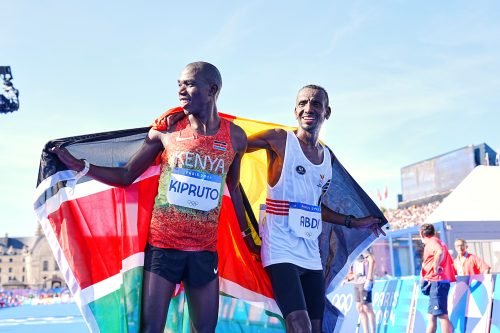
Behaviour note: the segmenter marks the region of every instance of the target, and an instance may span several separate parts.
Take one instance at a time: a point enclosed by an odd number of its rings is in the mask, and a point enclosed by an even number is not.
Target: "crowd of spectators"
[[[395,230],[403,229],[423,224],[425,220],[439,205],[442,201],[435,201],[430,203],[418,206],[414,205],[403,209],[398,209],[386,210],[384,213],[390,224],[392,229]]]
[[[20,289],[6,290],[0,289],[0,308],[17,306],[22,305],[36,305],[51,304],[68,303],[73,302],[73,298],[67,288],[53,288],[51,289]]]

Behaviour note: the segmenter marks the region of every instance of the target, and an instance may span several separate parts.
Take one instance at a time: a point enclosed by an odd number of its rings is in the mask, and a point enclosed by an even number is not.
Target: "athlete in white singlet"
[[[379,225],[380,219],[372,217],[357,218],[336,213],[321,203],[322,195],[328,188],[332,174],[333,157],[328,149],[319,143],[318,137],[323,122],[331,116],[327,91],[320,86],[308,85],[299,90],[296,102],[295,113],[299,127],[294,133],[279,129],[274,129],[258,133],[248,138],[247,152],[266,149],[268,160],[268,191],[266,205],[265,219],[260,227],[262,239],[262,256],[263,264],[270,277],[276,301],[285,319],[287,332],[321,332],[324,307],[325,291],[318,242],[322,221],[343,225],[349,228],[370,229],[377,235],[383,232]]]

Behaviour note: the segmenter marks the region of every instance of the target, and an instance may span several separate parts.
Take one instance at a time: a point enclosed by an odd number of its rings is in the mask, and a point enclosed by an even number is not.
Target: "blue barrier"
[[[448,300],[448,308],[450,320],[454,327],[454,332],[461,333],[500,332],[500,275],[485,274],[468,277],[458,277],[457,282],[451,284]],[[428,296],[421,294],[419,284],[419,277],[405,277],[400,279],[375,281],[373,292],[373,307],[376,317],[376,332],[425,332],[427,321]],[[358,316],[354,299],[354,292],[352,284],[347,284],[338,287],[333,293],[327,296],[331,303],[342,311],[345,317],[342,327],[341,332],[355,332],[358,324]],[[440,332],[439,322],[437,332]]]

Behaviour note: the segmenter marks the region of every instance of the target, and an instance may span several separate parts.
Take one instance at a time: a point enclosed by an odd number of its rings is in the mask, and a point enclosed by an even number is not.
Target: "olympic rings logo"
[[[193,207],[195,207],[199,204],[198,203],[197,201],[189,200],[188,199],[187,204]]]
[[[353,296],[350,294],[334,294],[331,303],[344,314],[348,313],[351,309],[353,304]]]
[[[305,232],[305,234],[307,237],[311,237],[312,235],[312,233],[310,232]]]

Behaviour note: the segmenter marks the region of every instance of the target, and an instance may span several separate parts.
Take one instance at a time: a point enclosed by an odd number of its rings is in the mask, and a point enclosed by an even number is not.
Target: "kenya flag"
[[[34,208],[61,270],[90,330],[94,332],[139,332],[139,327],[144,252],[160,171],[159,163],[152,165],[131,185],[125,188],[112,187],[86,177],[75,180],[76,172],[69,170],[52,154],[48,153],[48,148],[54,145],[66,147],[75,157],[87,159],[90,163],[103,166],[123,166],[141,145],[149,129],[145,127],[134,129],[85,135],[55,140],[48,143],[42,153],[35,199]],[[269,280],[260,263],[253,258],[244,243],[229,194],[226,188],[219,220],[218,241],[220,288],[221,293],[252,303],[274,313],[280,313],[274,300]],[[321,239],[322,258],[325,266],[327,292],[331,293],[352,262],[375,238],[370,233],[324,224]],[[375,215],[383,216],[376,206],[335,159],[333,180],[327,195],[331,208],[340,212],[357,216]],[[249,222],[259,214],[259,205],[265,202],[267,166],[266,154],[263,150],[245,155],[242,162],[241,179]],[[283,126],[219,114],[243,128],[248,135],[267,129]],[[325,315],[325,330],[332,331],[335,324],[335,309],[328,305]],[[168,316],[184,310],[172,302]],[[256,224],[248,223],[252,229],[255,242],[261,244],[256,232]],[[163,115],[152,126],[162,128],[165,123]],[[168,112],[180,112],[179,107]],[[186,316],[181,313],[174,318]]]

